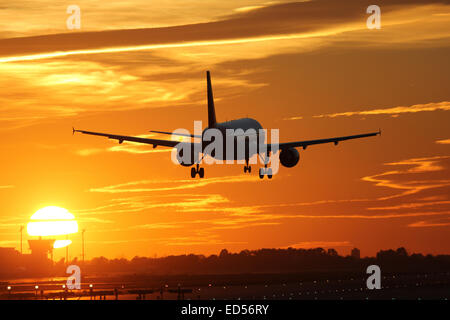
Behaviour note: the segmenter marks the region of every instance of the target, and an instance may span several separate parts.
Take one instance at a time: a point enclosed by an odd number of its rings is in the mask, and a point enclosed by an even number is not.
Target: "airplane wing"
[[[381,130],[377,132],[375,132],[362,134],[347,136],[337,137],[324,139],[312,140],[301,141],[282,143],[279,144],[279,149],[286,149],[294,147],[301,147],[305,149],[310,145],[329,143],[333,142],[336,146],[340,141],[342,141],[361,138],[374,136],[379,135],[381,135]]]
[[[174,135],[187,137],[194,138],[202,138],[202,136],[201,135],[187,134],[171,132],[159,131],[151,130],[148,132],[163,134],[170,135]]]
[[[165,140],[136,137],[119,135],[104,133],[94,132],[82,130],[77,130],[73,128],[73,133],[78,132],[84,134],[100,136],[106,137],[110,139],[118,140],[120,144],[124,141],[128,141],[153,145],[153,148],[156,148],[157,146],[174,147],[180,143],[179,141]]]

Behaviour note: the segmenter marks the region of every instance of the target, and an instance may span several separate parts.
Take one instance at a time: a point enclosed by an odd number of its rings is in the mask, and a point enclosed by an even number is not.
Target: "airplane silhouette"
[[[199,165],[206,155],[218,160],[245,160],[244,173],[251,173],[249,159],[256,154],[261,157],[265,168],[260,168],[258,176],[262,179],[266,174],[269,179],[273,176],[272,168],[267,167],[270,160],[270,155],[280,150],[279,161],[284,167],[290,168],[295,166],[299,161],[300,157],[297,148],[305,149],[311,145],[327,143],[332,143],[336,145],[341,141],[379,135],[382,131],[323,139],[266,144],[264,141],[265,133],[262,126],[257,120],[250,118],[244,118],[218,123],[216,117],[210,74],[207,70],[208,127],[199,135],[160,131],[150,131],[155,133],[176,135],[199,139],[201,142],[184,142],[128,136],[73,129],[73,133],[78,132],[85,134],[105,137],[116,140],[121,144],[124,141],[128,141],[153,145],[153,149],[159,146],[177,148],[177,161],[181,166],[191,167],[191,177],[195,178],[198,173],[200,179],[204,177],[204,168]],[[225,148],[226,143],[222,143],[223,149],[210,147],[214,140],[209,132],[220,132],[227,139],[231,138],[232,148]]]

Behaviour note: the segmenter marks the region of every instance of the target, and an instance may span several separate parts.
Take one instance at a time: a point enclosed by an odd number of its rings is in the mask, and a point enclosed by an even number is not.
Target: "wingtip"
[[[74,127],[72,127],[72,134],[73,136],[76,131]]]
[[[379,128],[378,134],[381,136],[381,129]]]

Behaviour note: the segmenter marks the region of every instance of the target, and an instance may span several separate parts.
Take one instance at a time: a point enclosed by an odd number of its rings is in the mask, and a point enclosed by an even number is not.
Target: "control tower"
[[[48,258],[49,253],[50,255],[51,260],[53,260],[53,247],[55,240],[56,239],[43,239],[39,238],[41,239],[32,240],[28,240],[29,246],[31,251],[31,255],[32,255],[34,259],[40,259],[44,260]]]

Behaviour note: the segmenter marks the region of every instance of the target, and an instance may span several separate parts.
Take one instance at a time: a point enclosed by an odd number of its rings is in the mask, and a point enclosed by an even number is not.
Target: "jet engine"
[[[279,158],[282,165],[289,168],[293,167],[299,162],[299,158],[300,158],[298,150],[295,148],[287,148],[289,149],[285,149],[281,150]]]

